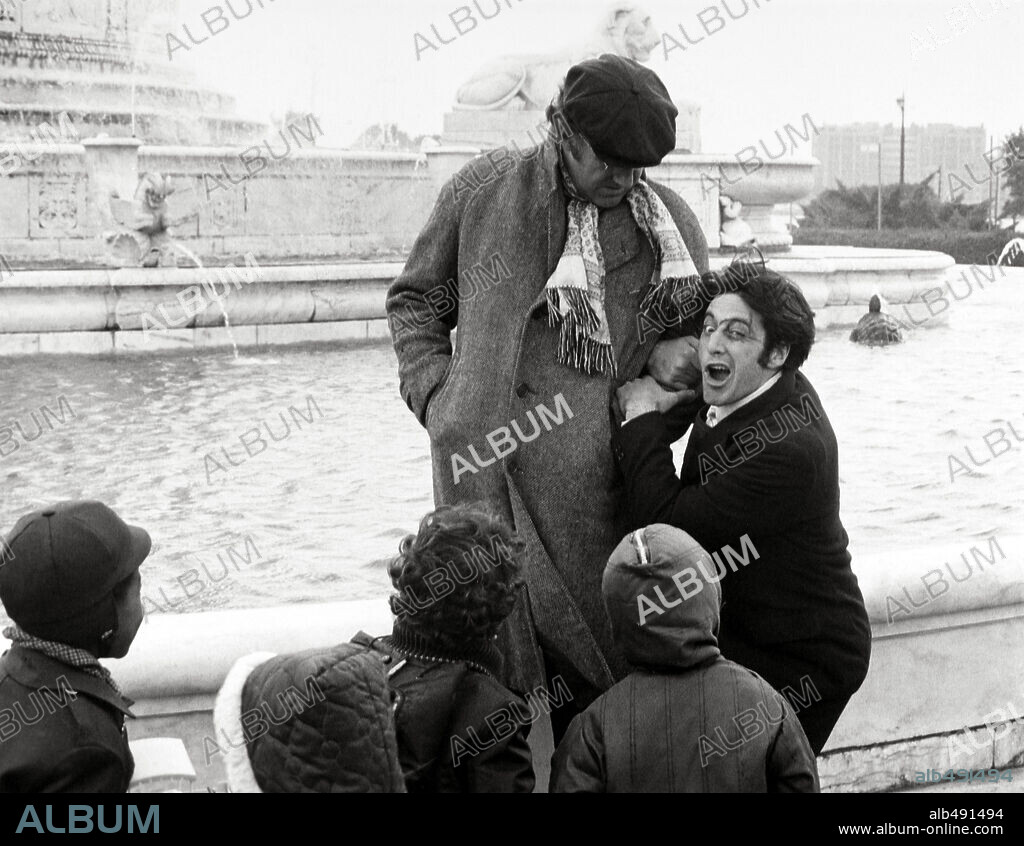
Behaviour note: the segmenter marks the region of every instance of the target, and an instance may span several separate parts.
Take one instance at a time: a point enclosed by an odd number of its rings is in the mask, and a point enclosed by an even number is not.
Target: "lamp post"
[[[877,207],[877,231],[881,232],[882,226],[882,139],[880,135],[877,146],[878,162],[878,184]]]
[[[881,232],[882,226],[882,140],[880,135],[878,142],[874,144],[864,144],[860,145],[861,152],[877,152],[877,157],[878,184],[877,199],[877,230]]]
[[[896,102],[901,111],[900,151],[899,187],[901,192],[904,185],[905,171],[905,97],[902,95]]]

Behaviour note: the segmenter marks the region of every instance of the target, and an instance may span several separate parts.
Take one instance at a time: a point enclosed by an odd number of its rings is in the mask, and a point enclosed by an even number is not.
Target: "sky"
[[[949,123],[983,127],[998,139],[1024,124],[1022,49],[1024,42],[1024,0],[699,0],[651,0],[645,5],[658,29],[676,39],[682,49],[666,38],[647,64],[660,75],[674,97],[700,103],[703,152],[731,154],[790,123],[797,128],[806,113],[816,126],[862,121],[899,122],[896,98],[905,93],[907,123]],[[193,69],[206,84],[236,95],[240,114],[267,120],[290,111],[315,113],[325,131],[322,146],[346,146],[371,123],[394,122],[411,135],[439,133],[460,83],[485,62],[501,55],[557,52],[587,37],[609,4],[595,0],[502,0],[499,15],[483,21],[469,0],[264,0],[263,9],[253,0],[253,12],[197,46],[175,31],[190,47],[173,51],[173,61]],[[205,36],[200,13],[226,1],[180,0],[180,23]],[[479,23],[459,36],[447,15],[467,4]],[[450,43],[431,50],[415,38],[417,32],[437,45],[431,25]],[[715,12],[705,12],[712,35],[702,30],[697,13],[715,8],[725,24],[714,23]],[[494,0],[480,0],[480,6],[490,13]],[[686,43],[679,26],[684,29],[697,44]],[[232,0],[236,9],[245,10],[245,0]]]

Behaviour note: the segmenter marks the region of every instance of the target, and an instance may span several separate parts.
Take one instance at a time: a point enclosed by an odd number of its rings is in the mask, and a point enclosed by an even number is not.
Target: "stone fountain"
[[[383,297],[446,179],[467,161],[504,142],[524,146],[544,138],[543,112],[537,108],[571,62],[609,49],[645,61],[658,38],[649,17],[634,3],[618,2],[602,17],[594,35],[559,55],[505,57],[476,70],[459,89],[441,144],[416,154],[321,149],[315,141],[322,132],[316,115],[295,116],[285,125],[272,127],[236,116],[230,96],[207,89],[167,59],[165,37],[180,20],[177,2],[114,0],[35,0],[1,7],[14,10],[0,19],[0,173],[0,266],[12,269],[0,292],[0,353],[97,352],[238,343],[248,345],[387,337]],[[799,283],[816,309],[820,326],[854,325],[875,292],[894,305],[917,302],[922,291],[939,284],[953,260],[938,253],[796,247],[770,215],[775,204],[799,200],[811,189],[814,159],[777,159],[749,173],[733,158],[700,152],[700,106],[679,100],[678,145],[652,175],[678,192],[694,208],[712,248],[720,247],[720,187],[724,180],[730,199],[741,203],[740,222],[772,256],[773,266]],[[213,295],[210,266],[245,264],[247,285],[233,289],[229,299]],[[723,252],[712,259],[717,266],[730,258]]]
[[[181,23],[177,0],[19,0],[0,4],[0,98],[5,106],[0,116],[0,140],[29,139],[43,121],[53,122],[61,112],[67,113],[84,137],[98,133],[145,138],[147,142],[169,144],[242,143],[261,136],[265,126],[236,117],[233,98],[198,83],[182,66],[168,61],[165,34]]]

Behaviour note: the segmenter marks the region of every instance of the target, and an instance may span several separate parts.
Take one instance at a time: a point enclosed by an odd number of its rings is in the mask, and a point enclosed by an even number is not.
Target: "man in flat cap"
[[[621,653],[614,645],[600,594],[603,565],[626,532],[622,503],[623,484],[611,452],[609,405],[617,387],[647,371],[664,384],[697,379],[695,329],[678,323],[666,341],[663,301],[707,269],[707,244],[693,212],[675,193],[646,179],[644,168],[656,165],[675,147],[675,106],[655,73],[622,56],[606,55],[573,66],[547,116],[554,130],[540,146],[514,154],[505,149],[471,161],[447,183],[387,298],[389,322],[398,359],[401,395],[430,436],[436,505],[482,499],[498,510],[527,544],[526,586],[502,636],[507,684],[523,692],[548,679],[552,699],[568,704],[551,715],[557,740],[570,718],[628,671]],[[481,561],[495,555],[482,538]]]

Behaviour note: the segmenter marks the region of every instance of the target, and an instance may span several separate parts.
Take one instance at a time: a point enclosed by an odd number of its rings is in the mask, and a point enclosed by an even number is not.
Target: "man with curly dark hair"
[[[685,530],[709,552],[727,556],[729,567],[716,558],[724,596],[718,642],[724,656],[755,671],[777,689],[799,689],[803,704],[798,715],[815,754],[821,751],[846,704],[867,675],[871,632],[839,512],[840,496],[836,437],[813,386],[800,370],[814,341],[813,312],[797,286],[766,268],[740,264],[717,275],[720,293],[706,306],[699,343],[704,403],[694,422],[678,478],[662,415],[679,400],[648,377],[627,383],[616,394],[624,421],[614,434],[614,452],[624,475],[630,523],[634,529],[661,522]]]
[[[522,581],[521,566],[525,545],[498,516],[480,504],[441,507],[422,518],[417,535],[408,535],[400,544],[400,555],[389,565],[389,575],[398,593],[389,599],[396,617],[391,636],[379,640],[396,662],[388,680],[395,697],[395,719],[400,759],[409,792],[531,792],[535,781],[527,738],[535,711],[501,684],[502,656],[495,643],[498,628],[514,607]]]

